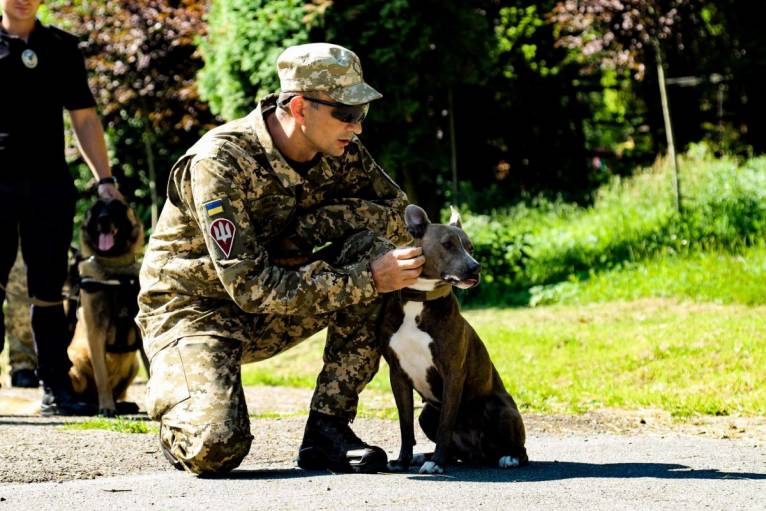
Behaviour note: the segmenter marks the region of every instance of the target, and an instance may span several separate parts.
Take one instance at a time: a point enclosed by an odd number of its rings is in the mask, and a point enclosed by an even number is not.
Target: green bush
[[[740,164],[731,158],[715,159],[696,146],[680,160],[683,198],[683,213],[676,212],[673,203],[670,166],[664,161],[628,179],[616,178],[599,190],[592,206],[585,208],[562,202],[539,199],[488,215],[463,214],[464,226],[474,241],[477,259],[483,264],[484,285],[463,295],[464,303],[527,304],[540,286],[570,280],[582,280],[595,271],[614,268],[651,257],[691,253],[702,250],[738,251],[762,239],[766,233],[766,157],[755,158]]]

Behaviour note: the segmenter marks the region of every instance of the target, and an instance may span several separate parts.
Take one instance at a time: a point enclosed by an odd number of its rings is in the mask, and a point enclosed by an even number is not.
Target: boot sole
[[[357,461],[349,462],[338,462],[330,460],[313,448],[309,447],[299,451],[297,463],[300,468],[304,470],[314,471],[329,470],[334,472],[353,473],[375,473],[387,471],[387,457],[383,451],[374,451],[369,455]]]

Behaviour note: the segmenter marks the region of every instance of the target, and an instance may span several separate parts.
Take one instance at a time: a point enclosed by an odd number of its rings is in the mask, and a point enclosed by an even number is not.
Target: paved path
[[[345,475],[296,470],[293,460],[306,416],[252,420],[253,447],[243,466],[223,479],[202,479],[171,470],[158,453],[155,435],[135,435],[96,430],[74,431],[61,429],[67,418],[35,418],[40,391],[2,388],[0,394],[0,423],[0,496],[0,511],[13,510],[196,510],[270,510],[445,509],[646,510],[766,510],[766,446],[763,419],[707,418],[697,426],[672,429],[659,417],[639,412],[610,417],[594,414],[555,417],[529,414],[526,418],[531,466],[510,470],[452,467],[445,476],[420,476],[414,471],[407,474]],[[248,388],[248,402],[251,412],[304,413],[311,393],[307,389]],[[356,420],[354,427],[362,437],[378,442],[393,456],[398,446],[398,427],[393,420]],[[420,433],[418,449],[426,450],[430,447]],[[138,401],[144,390],[138,385],[134,394]],[[365,401],[374,405],[379,396],[371,395]],[[17,483],[12,481],[49,481]]]
[[[719,440],[677,435],[667,436],[566,435],[545,435],[531,437],[527,446],[533,461],[528,467],[508,470],[493,469],[453,468],[444,476],[422,476],[415,474],[338,475],[297,470],[290,463],[246,465],[221,479],[202,479],[179,472],[159,472],[130,476],[50,483],[0,484],[0,510],[91,509],[152,509],[189,511],[199,509],[243,510],[332,509],[455,509],[637,510],[734,509],[762,510],[766,508],[766,448],[744,440]]]

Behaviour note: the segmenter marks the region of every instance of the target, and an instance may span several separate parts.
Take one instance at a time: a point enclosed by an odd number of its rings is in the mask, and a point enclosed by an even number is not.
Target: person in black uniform
[[[61,295],[67,269],[67,252],[71,241],[76,198],[76,191],[64,158],[64,138],[63,109],[68,110],[80,150],[98,182],[98,194],[102,197],[121,197],[110,169],[102,125],[96,112],[94,99],[88,87],[85,65],[75,37],[59,29],[41,24],[36,17],[41,0],[0,0],[0,187],[0,304],[5,296],[4,289],[20,243],[27,270],[29,296],[33,304],[31,310],[32,328],[38,355],[38,375],[44,387],[41,411],[42,415],[87,415],[96,411],[73,397],[68,371],[71,365],[66,352],[70,340]],[[0,311],[0,339],[4,338],[3,317]]]

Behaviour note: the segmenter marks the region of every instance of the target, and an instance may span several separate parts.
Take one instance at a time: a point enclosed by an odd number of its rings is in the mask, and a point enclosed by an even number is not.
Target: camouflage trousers
[[[29,304],[14,297],[26,297],[28,293],[25,265],[19,248],[16,260],[10,272],[8,281],[4,316],[5,332],[8,343],[10,368],[12,372],[27,369],[35,370],[37,366],[37,357],[32,332],[30,309]]]
[[[247,408],[241,381],[241,364],[269,358],[294,346],[326,327],[328,331],[323,357],[324,362],[311,403],[311,409],[351,420],[355,417],[359,394],[377,371],[381,353],[376,335],[385,297],[378,297],[374,301],[349,307],[333,313],[311,317],[267,315],[257,317],[260,326],[258,338],[246,343],[222,337],[206,336],[189,336],[178,339],[158,352],[152,359],[147,394],[147,407],[150,417],[161,420],[160,439],[163,446],[191,472],[201,474],[229,471],[238,466],[249,451],[252,439]],[[357,246],[360,239],[367,242],[331,257],[337,265],[350,258],[376,257],[394,246],[373,236],[356,237]]]

